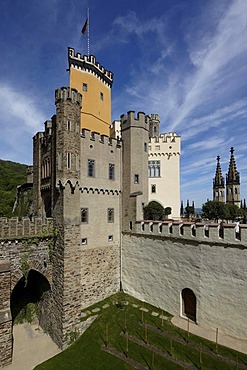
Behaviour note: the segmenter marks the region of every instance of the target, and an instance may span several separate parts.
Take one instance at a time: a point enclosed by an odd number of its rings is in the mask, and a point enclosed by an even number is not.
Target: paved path
[[[13,359],[12,364],[5,367],[4,366],[4,370],[32,370],[39,364],[61,352],[61,351],[51,339],[50,337],[43,332],[43,330],[38,328],[37,324],[33,325],[26,323],[24,324],[15,325],[13,329],[14,338],[14,342]]]
[[[247,340],[245,339],[235,337],[222,333],[219,329],[218,336],[218,343],[225,346],[246,354],[247,354]],[[216,329],[215,329],[208,327],[203,327],[199,326],[191,321],[189,323],[189,332],[191,333],[212,341],[215,342],[216,340]],[[171,321],[174,325],[181,328],[181,329],[188,330],[188,320],[184,318],[178,317],[173,317]]]

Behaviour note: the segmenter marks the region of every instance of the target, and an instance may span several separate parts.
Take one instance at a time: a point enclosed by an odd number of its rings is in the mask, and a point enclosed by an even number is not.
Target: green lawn
[[[99,307],[98,317],[84,334],[67,349],[60,354],[36,367],[35,370],[61,370],[78,369],[95,370],[99,369],[114,370],[124,370],[135,368],[127,362],[133,359],[140,369],[150,369],[154,370],[191,368],[192,369],[221,369],[225,370],[247,368],[247,356],[230,349],[220,346],[216,349],[215,343],[206,340],[192,335],[176,327],[171,324],[171,315],[159,309],[135,299],[122,293],[119,293],[85,310],[90,312],[85,319],[91,315],[94,308]],[[162,313],[168,318],[163,321],[159,317]],[[128,302],[127,305],[118,305],[114,302]],[[114,355],[106,352],[107,349],[114,351]],[[153,316],[151,312],[157,312],[159,316]],[[143,312],[140,308],[148,309],[148,312]],[[109,303],[107,309],[102,307]],[[116,356],[124,357],[122,359]]]

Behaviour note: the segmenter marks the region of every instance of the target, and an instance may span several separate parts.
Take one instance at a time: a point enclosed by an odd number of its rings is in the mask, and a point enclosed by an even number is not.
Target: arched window
[[[186,288],[182,290],[182,314],[192,320],[196,322],[196,297],[194,293],[191,289],[187,288]]]

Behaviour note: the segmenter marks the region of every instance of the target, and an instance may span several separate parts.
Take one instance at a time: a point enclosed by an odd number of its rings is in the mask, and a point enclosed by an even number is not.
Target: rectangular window
[[[109,178],[110,180],[114,180],[115,178],[115,165],[113,164],[109,164]]]
[[[145,141],[144,146],[144,151],[147,152],[147,143]]]
[[[88,208],[81,208],[81,223],[88,223]]]
[[[85,92],[89,91],[88,90],[88,85],[85,83],[83,83],[82,90]]]
[[[114,221],[114,208],[108,208],[107,213],[107,219],[108,223],[113,223]]]
[[[160,161],[158,160],[151,160],[153,161],[148,161],[148,177],[160,177]]]
[[[71,153],[68,152],[67,155],[67,169],[71,169]]]
[[[67,131],[71,131],[71,122],[69,119],[67,122]]]
[[[87,245],[87,238],[82,238],[81,243],[83,245]]]
[[[156,193],[156,185],[154,184],[152,185],[151,186],[151,193]]]
[[[139,183],[139,176],[140,175],[136,174],[134,176],[134,183],[137,184]]]
[[[88,176],[91,177],[95,177],[95,161],[90,159],[88,159]]]
[[[111,242],[113,241],[113,235],[109,235],[108,237],[108,241]]]
[[[103,92],[100,92],[100,98],[103,102],[104,99],[104,95]]]

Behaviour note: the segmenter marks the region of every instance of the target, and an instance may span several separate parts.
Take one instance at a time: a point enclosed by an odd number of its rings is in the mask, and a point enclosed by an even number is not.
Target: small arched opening
[[[188,318],[196,322],[196,297],[194,293],[191,289],[187,288],[184,288],[182,291],[182,314]]]
[[[13,290],[11,294],[10,304],[13,324],[20,322],[26,321],[31,322],[35,318],[40,319],[39,315],[40,315],[39,303],[44,300],[45,293],[51,291],[50,285],[48,281],[44,275],[39,272],[35,270],[31,269],[28,274],[26,278],[24,276],[18,281]]]

